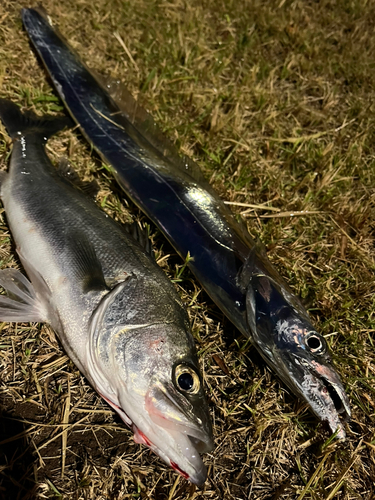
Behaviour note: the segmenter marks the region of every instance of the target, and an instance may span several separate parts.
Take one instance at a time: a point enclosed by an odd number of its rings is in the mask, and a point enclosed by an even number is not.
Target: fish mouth
[[[350,420],[351,412],[348,398],[339,377],[333,369],[326,365],[321,364],[314,360],[309,362],[298,356],[294,355],[295,366],[300,366],[303,370],[299,370],[300,376],[295,378],[303,381],[297,386],[303,399],[308,402],[312,410],[320,420],[327,423],[331,431],[339,440],[344,440],[346,436],[343,423]]]
[[[185,432],[180,429],[174,428],[172,429],[164,423],[160,426],[160,417],[152,419],[157,426],[166,429],[183,454],[185,465],[182,465],[178,457],[173,456],[174,460],[157,445],[150,436],[145,434],[130,418],[123,408],[114,403],[102,394],[100,394],[103,398],[119,415],[127,426],[130,427],[134,434],[134,441],[138,444],[145,445],[158,455],[169,465],[184,478],[202,488],[207,476],[207,470],[200,456],[201,453],[211,451],[213,447],[213,443],[211,439],[207,440],[206,434],[198,428],[189,430],[195,435],[188,435],[189,429],[186,425]]]
[[[288,386],[292,393],[308,404],[310,409],[320,421],[327,423],[331,432],[340,440],[344,440],[346,435],[343,423],[349,421],[351,417],[351,413],[349,401],[339,376],[330,365],[330,361],[325,360],[327,364],[321,363],[317,360],[309,359],[302,355],[295,353],[288,352],[283,349],[274,349],[266,352],[257,345],[256,346],[260,353],[266,361],[274,370],[278,377]]]
[[[189,453],[188,458],[190,463],[193,467],[193,469],[189,468],[190,472],[181,468],[178,464],[171,460],[170,459],[170,464],[174,470],[175,470],[186,479],[190,481],[200,487],[204,485],[207,475],[207,470],[201,458],[200,453],[207,451],[207,447],[205,442],[198,440],[191,436],[186,436],[187,438],[185,442],[185,452]]]
[[[341,440],[344,440],[346,436],[343,423],[349,421],[351,417],[351,413],[349,401],[338,375],[332,371],[329,373],[329,369],[323,365],[315,364],[319,365],[311,371],[320,382],[322,387],[320,393],[323,400],[326,403],[324,415],[319,415],[322,420],[327,422],[330,429],[333,434],[336,433],[336,437]],[[330,376],[327,375],[328,372]]]
[[[335,388],[330,382],[325,379],[323,379],[323,383],[328,392],[329,395],[333,403],[338,414],[340,414],[344,421],[348,420],[350,418],[349,409],[346,408],[344,402]]]
[[[206,479],[207,471],[200,454],[211,451],[214,445],[213,440],[212,428],[205,399],[202,395],[197,395],[194,403],[175,389],[174,385],[166,381],[156,380],[150,386],[145,398],[144,405],[147,415],[149,432],[148,437],[155,447],[154,451],[186,479],[199,486],[203,485]]]
[[[210,435],[209,438],[204,431],[195,426],[172,423],[166,419],[161,419],[159,415],[151,414],[150,416],[153,423],[168,433],[178,451],[177,454],[170,455],[166,461],[175,470],[186,479],[200,487],[204,485],[207,475],[207,470],[201,458],[201,454],[213,450],[213,441]],[[161,450],[155,450],[161,457],[162,455]]]
[[[168,429],[168,432],[178,446],[183,455],[185,464],[184,466],[174,454],[173,459],[168,456],[169,454],[165,453],[144,433],[133,423],[132,428],[134,435],[134,442],[145,445],[157,454],[177,472],[186,479],[200,487],[203,486],[207,476],[207,470],[200,456],[200,453],[202,453],[212,449],[207,447],[207,442],[192,436]]]

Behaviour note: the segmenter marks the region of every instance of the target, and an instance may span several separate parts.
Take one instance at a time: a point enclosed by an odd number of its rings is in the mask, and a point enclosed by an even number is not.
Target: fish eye
[[[314,332],[310,332],[312,333],[307,334],[305,341],[306,344],[312,353],[317,354],[323,354],[326,350],[326,342],[323,337]]]
[[[199,392],[200,388],[200,380],[199,376],[194,369],[189,366],[185,365],[180,365],[176,367],[175,374],[176,385],[180,390],[189,394],[195,394]]]

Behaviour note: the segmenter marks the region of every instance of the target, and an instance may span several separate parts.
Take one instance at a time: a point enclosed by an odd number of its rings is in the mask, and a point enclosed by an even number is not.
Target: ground
[[[146,448],[134,443],[131,435],[111,409],[94,392],[63,351],[55,334],[45,325],[0,323],[0,499],[28,499],[41,498],[104,499],[150,498],[159,500],[226,499],[327,499],[371,499],[375,497],[375,447],[374,256],[375,166],[374,101],[375,5],[370,1],[225,0],[186,1],[125,0],[44,0],[43,5],[85,62],[100,72],[122,80],[179,149],[196,161],[219,194],[246,220],[250,233],[263,241],[274,264],[308,308],[318,330],[326,337],[349,396],[353,413],[345,443],[332,441],[325,429],[265,365],[250,343],[240,336],[205,293],[158,231],[151,225],[152,240],[157,259],[176,284],[190,314],[215,429],[215,450],[205,456],[209,478],[201,491],[178,476]],[[0,5],[0,95],[38,112],[60,112],[64,111],[44,70],[30,46],[20,18],[21,3],[17,0],[3,0]],[[83,179],[96,179],[101,186],[98,202],[112,216],[123,223],[143,217],[123,195],[97,156],[76,132],[65,132],[49,142],[48,151],[52,158],[68,157]],[[12,240],[2,213],[0,260],[1,267],[19,267]],[[12,144],[4,128],[0,129],[0,165],[5,170]]]

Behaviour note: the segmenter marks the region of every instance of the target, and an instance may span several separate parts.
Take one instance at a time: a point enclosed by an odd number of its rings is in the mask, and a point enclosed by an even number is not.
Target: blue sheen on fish
[[[346,437],[342,420],[350,418],[349,402],[340,379],[333,367],[327,350],[314,349],[314,342],[307,339],[325,346],[325,340],[314,329],[304,308],[269,261],[261,245],[253,241],[243,224],[237,222],[233,214],[205,180],[198,167],[188,159],[181,159],[165,154],[164,144],[152,139],[153,120],[143,112],[144,122],[132,118],[132,110],[119,106],[53,27],[42,12],[32,9],[23,9],[23,21],[30,38],[46,67],[62,100],[84,135],[106,162],[113,167],[115,177],[125,192],[159,228],[182,257],[191,256],[188,265],[213,300],[240,331],[252,340],[263,357],[295,394],[308,403],[313,412],[341,438]]]

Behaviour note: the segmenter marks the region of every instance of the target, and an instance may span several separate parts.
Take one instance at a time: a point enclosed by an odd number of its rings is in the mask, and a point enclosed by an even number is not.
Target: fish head
[[[139,278],[134,283],[138,286],[138,290],[130,284],[120,285],[116,296],[116,289],[106,298],[92,321],[93,333],[87,358],[92,382],[96,389],[117,412],[134,433],[135,442],[145,444],[184,477],[193,483],[201,486],[205,482],[207,471],[199,453],[211,451],[213,447],[212,426],[193,340],[189,330],[189,323],[185,311],[175,303],[166,308],[165,303],[156,304],[158,311],[143,307],[132,300],[134,292],[138,298],[140,289],[147,295],[152,287],[142,288]],[[124,303],[134,305],[132,312],[125,317],[121,310]]]
[[[345,432],[343,422],[350,418],[350,405],[340,378],[333,366],[325,338],[316,331],[311,324],[306,311],[297,299],[282,285],[267,276],[259,274],[252,276],[247,290],[246,305],[248,323],[253,333],[255,345],[265,359],[274,369],[280,378],[303,400],[307,402],[312,410],[321,421],[327,422],[331,431],[336,434],[339,439],[345,439]]]

